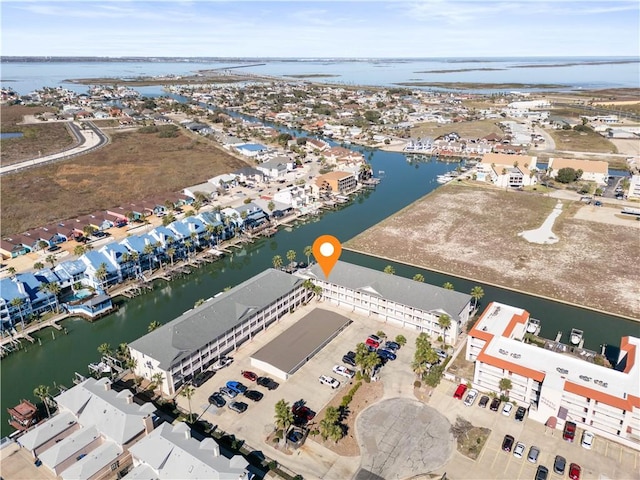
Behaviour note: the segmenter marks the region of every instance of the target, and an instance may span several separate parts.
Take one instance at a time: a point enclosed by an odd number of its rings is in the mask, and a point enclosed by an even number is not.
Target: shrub
[[[414,382],[414,388],[421,388],[422,383],[420,382],[422,381],[417,380],[415,381]]]
[[[150,125],[152,126],[147,126],[139,128],[138,131],[140,133],[147,134],[156,133],[158,132],[158,128],[154,125]]]
[[[347,407],[352,400],[353,396],[350,394],[347,395],[343,396],[340,406],[343,407]]]
[[[271,460],[268,464],[269,471],[270,470],[274,470],[278,467],[278,463],[274,460]]]

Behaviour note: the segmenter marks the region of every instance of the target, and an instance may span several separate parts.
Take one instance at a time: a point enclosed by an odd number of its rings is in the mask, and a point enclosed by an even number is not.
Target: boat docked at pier
[[[526,332],[537,336],[539,334],[541,327],[540,321],[536,319],[530,318],[527,324],[526,328]]]

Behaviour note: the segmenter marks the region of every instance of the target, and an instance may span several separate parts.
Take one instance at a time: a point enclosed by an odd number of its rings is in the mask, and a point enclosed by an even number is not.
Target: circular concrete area
[[[446,418],[434,409],[415,400],[403,398],[395,398],[386,400],[371,406],[360,414],[356,421],[356,433],[362,454],[361,468],[356,476],[357,480],[376,479],[404,479],[420,474],[426,474],[444,465],[450,458],[454,445],[449,422]]]

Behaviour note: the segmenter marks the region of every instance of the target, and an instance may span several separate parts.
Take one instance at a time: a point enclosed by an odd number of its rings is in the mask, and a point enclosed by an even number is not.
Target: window
[[[110,465],[111,472],[119,468],[119,460],[116,461]]]

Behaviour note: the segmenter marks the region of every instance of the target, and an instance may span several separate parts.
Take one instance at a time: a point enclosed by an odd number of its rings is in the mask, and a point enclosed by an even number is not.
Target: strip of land
[[[494,89],[506,89],[525,88],[550,89],[567,88],[567,85],[553,84],[540,84],[518,83],[487,83],[465,82],[439,82],[417,81],[394,83],[394,85],[413,87],[425,87],[444,88],[456,90],[471,90]]]
[[[463,72],[486,71],[501,71],[505,69],[501,68],[491,68],[487,67],[485,68],[474,68],[452,69],[429,70],[423,71],[417,71],[413,73],[452,73]]]
[[[518,236],[519,232],[538,228],[556,205],[557,199],[533,193],[519,193],[455,182],[438,189],[346,243],[345,248],[471,279],[633,318],[640,318],[636,266],[640,260],[640,248],[638,222],[629,221],[629,226],[588,220],[594,215],[575,216],[582,209],[607,209],[565,201],[563,211],[552,227],[560,242],[551,245],[533,244]],[[611,215],[619,214],[619,209],[611,210]]]

